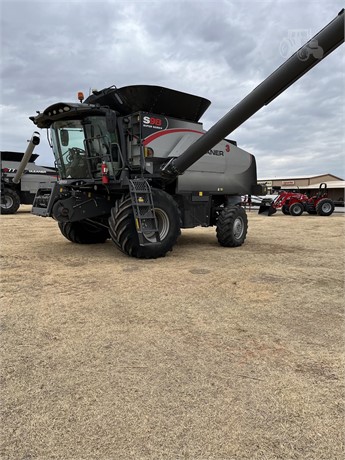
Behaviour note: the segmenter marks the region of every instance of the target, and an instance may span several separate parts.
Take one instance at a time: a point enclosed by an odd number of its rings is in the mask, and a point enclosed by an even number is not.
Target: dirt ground
[[[258,216],[253,210],[249,214],[249,232],[245,244],[241,248],[227,249],[218,246],[213,229],[184,230],[173,252],[163,259],[145,261],[129,258],[118,251],[110,241],[103,245],[75,245],[63,238],[54,221],[30,215],[28,207],[22,207],[16,216],[0,216],[2,276],[1,298],[2,374],[1,386],[2,418],[1,459],[65,459],[69,460],[148,459],[344,459],[343,431],[344,425],[343,387],[344,303],[344,214],[334,214],[329,218],[315,216],[289,217],[279,213],[270,217]]]

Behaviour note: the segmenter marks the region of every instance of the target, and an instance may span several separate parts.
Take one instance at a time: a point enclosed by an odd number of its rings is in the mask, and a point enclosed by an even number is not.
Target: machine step
[[[129,187],[137,233],[139,238],[139,245],[144,246],[159,243],[160,239],[158,225],[155,213],[151,188],[146,179],[142,178],[129,180]]]

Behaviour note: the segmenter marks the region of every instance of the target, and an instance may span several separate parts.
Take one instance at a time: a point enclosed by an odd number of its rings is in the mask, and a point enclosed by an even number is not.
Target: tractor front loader
[[[111,238],[117,247],[126,254],[139,258],[155,258],[165,256],[174,246],[182,228],[216,226],[219,244],[228,247],[242,246],[247,234],[247,216],[241,204],[241,195],[262,195],[262,189],[257,183],[257,177],[255,157],[237,146],[236,142],[226,137],[263,106],[268,104],[303,75],[344,42],[344,9],[337,17],[284,63],[219,121],[206,133],[199,119],[211,103],[208,99],[157,86],[138,85],[119,88],[113,87],[93,92],[86,100],[79,93],[79,103],[57,102],[31,118],[37,128],[49,128],[52,147],[60,177],[53,190],[41,189],[37,193],[33,208],[33,214],[55,218],[63,236],[72,242],[82,244],[101,243]],[[317,43],[322,50],[322,54],[316,56],[308,51],[312,43]]]
[[[265,200],[261,205],[259,209],[259,214],[270,216],[277,212],[279,208],[284,215],[299,216],[306,212],[309,214],[323,216],[330,216],[334,211],[335,206],[332,200],[328,198],[327,191],[327,183],[321,183],[317,194],[311,197],[305,194],[294,192],[287,190],[281,190],[275,199],[269,201]]]

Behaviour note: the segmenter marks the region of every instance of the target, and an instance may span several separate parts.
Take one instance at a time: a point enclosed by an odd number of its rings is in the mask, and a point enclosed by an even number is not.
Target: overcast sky
[[[115,84],[119,87],[134,84],[150,84],[164,86],[205,97],[213,102],[201,119],[206,130],[281,64],[285,59],[334,18],[343,7],[342,0],[307,1],[172,0],[110,1],[79,0],[57,1],[34,1],[1,0],[1,117],[0,150],[24,151],[35,127],[28,117],[56,102],[76,102],[78,90],[88,95],[91,88],[101,89]],[[238,145],[256,156],[259,177],[289,176],[307,174],[332,173],[345,179],[344,109],[345,105],[345,45],[334,52],[269,105],[261,110],[229,137],[237,140]],[[53,156],[46,139],[46,132],[41,131],[41,145],[35,151],[40,154],[38,164],[53,164]]]

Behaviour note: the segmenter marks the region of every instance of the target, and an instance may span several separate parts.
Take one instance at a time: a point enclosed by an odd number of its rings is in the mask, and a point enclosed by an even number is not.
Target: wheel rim
[[[9,195],[5,195],[2,199],[1,208],[6,209],[8,209],[12,207],[13,205],[13,199]]]
[[[234,222],[233,227],[233,231],[234,237],[235,239],[239,239],[242,237],[244,230],[244,222],[242,218],[241,217],[237,217]]]
[[[170,223],[169,218],[166,212],[160,208],[156,208],[154,209],[158,227],[160,239],[162,241],[165,239],[169,232],[170,227]],[[156,240],[155,234],[156,233],[153,232],[149,233],[145,233],[145,238],[149,241],[154,243]]]
[[[330,203],[324,203],[322,206],[322,210],[325,214],[326,213],[330,212],[332,208]]]

